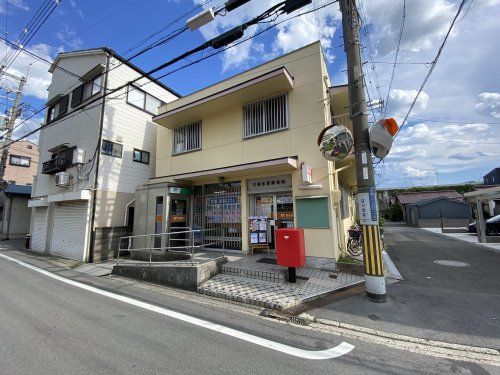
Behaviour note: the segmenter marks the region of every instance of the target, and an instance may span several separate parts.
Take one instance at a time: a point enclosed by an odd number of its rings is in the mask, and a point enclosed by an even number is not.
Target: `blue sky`
[[[500,82],[498,70],[500,47],[495,35],[500,35],[500,25],[496,21],[500,15],[500,0],[484,0],[474,2],[467,14],[456,26],[439,62],[410,119],[398,138],[393,150],[376,174],[381,186],[428,185],[438,183],[453,183],[477,179],[493,168],[500,166],[499,148],[500,144]],[[204,1],[192,0],[149,1],[145,0],[102,1],[90,0],[62,0],[58,7],[26,48],[51,60],[61,51],[108,46],[120,54]],[[182,94],[187,94],[277,56],[319,39],[323,45],[331,78],[337,84],[345,83],[345,57],[342,47],[340,16],[337,3],[316,12],[290,21],[224,53],[170,75],[164,82]],[[367,89],[372,99],[386,99],[391,74],[394,52],[401,21],[403,0],[360,0],[365,30],[362,35],[366,77],[369,83]],[[405,27],[398,61],[408,63],[432,61],[457,9],[457,0],[407,0]],[[134,60],[135,65],[147,70],[254,16],[278,1],[268,0],[253,1],[195,32],[186,32],[168,44],[157,48]],[[406,112],[428,69],[428,64],[397,65],[387,113],[400,121]],[[35,108],[43,107],[50,78],[47,64],[21,54],[11,69],[11,73],[26,74],[29,66],[29,78],[24,101]],[[14,41],[42,2],[38,0],[0,0],[0,33]],[[37,127],[43,118],[36,118],[17,130],[17,136]],[[185,17],[160,36],[184,25]],[[325,4],[330,0],[314,0],[310,9]],[[211,0],[207,6],[220,6],[223,1]],[[246,34],[251,35],[258,29],[252,28]],[[6,47],[0,45],[2,56]]]

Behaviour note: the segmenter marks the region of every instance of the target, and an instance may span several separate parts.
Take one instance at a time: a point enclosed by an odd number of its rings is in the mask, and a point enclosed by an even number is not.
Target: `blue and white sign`
[[[378,214],[375,190],[374,188],[370,188],[369,192],[358,193],[358,205],[360,220],[360,225],[378,225]]]

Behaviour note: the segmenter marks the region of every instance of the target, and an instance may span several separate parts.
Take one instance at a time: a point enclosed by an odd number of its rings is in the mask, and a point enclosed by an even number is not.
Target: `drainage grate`
[[[308,325],[309,323],[310,322],[305,319],[297,316],[293,317],[292,316],[289,320],[290,323],[292,323],[300,325]]]
[[[459,261],[447,260],[435,260],[434,263],[437,264],[445,266],[456,267],[469,267],[470,265],[470,264],[463,262]]]

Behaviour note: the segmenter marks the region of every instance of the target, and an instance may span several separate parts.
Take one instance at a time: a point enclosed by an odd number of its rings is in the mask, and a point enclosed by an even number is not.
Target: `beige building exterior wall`
[[[247,219],[249,215],[249,196],[246,191],[246,182],[248,178],[267,177],[288,174],[292,175],[292,192],[294,197],[321,196],[327,197],[329,202],[329,229],[305,229],[306,249],[308,257],[338,258],[340,252],[338,231],[345,226],[338,224],[338,195],[335,191],[335,165],[322,158],[317,145],[317,138],[322,129],[331,122],[327,91],[330,83],[320,44],[317,42],[212,86],[161,107],[159,113],[170,111],[254,78],[284,66],[293,78],[293,89],[288,93],[289,113],[289,129],[248,139],[243,139],[243,113],[242,104],[193,119],[202,121],[202,148],[198,151],[172,156],[172,130],[159,126],[157,142],[156,178],[152,179],[153,183],[173,181],[173,175],[206,170],[287,157],[298,156],[298,164],[305,163],[311,167],[313,184],[321,185],[320,189],[308,190],[298,189],[302,183],[300,169],[285,171],[281,170],[234,173],[224,177],[226,182],[241,181],[242,241],[242,251],[248,251],[249,246],[248,242]],[[206,178],[201,177],[188,181],[194,185],[220,182],[218,177]],[[264,92],[261,99],[278,93]]]
[[[37,171],[39,158],[38,146],[32,142],[21,140],[9,146],[8,153],[7,163],[5,171],[4,180],[8,182],[11,181],[18,185],[23,185],[32,184]],[[25,156],[30,158],[30,166],[28,167],[13,165],[10,164],[10,159],[11,155]]]

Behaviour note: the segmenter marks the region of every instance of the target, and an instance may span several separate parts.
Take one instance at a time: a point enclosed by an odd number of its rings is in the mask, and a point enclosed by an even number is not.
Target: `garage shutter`
[[[88,204],[85,200],[84,202],[77,202],[59,203],[55,205],[53,231],[51,245],[51,253],[59,255],[70,259],[83,260],[84,254],[87,223],[87,212]]]
[[[33,229],[31,235],[31,250],[39,252],[44,252],[46,245],[47,221],[47,207],[37,207],[35,209],[33,223]]]

